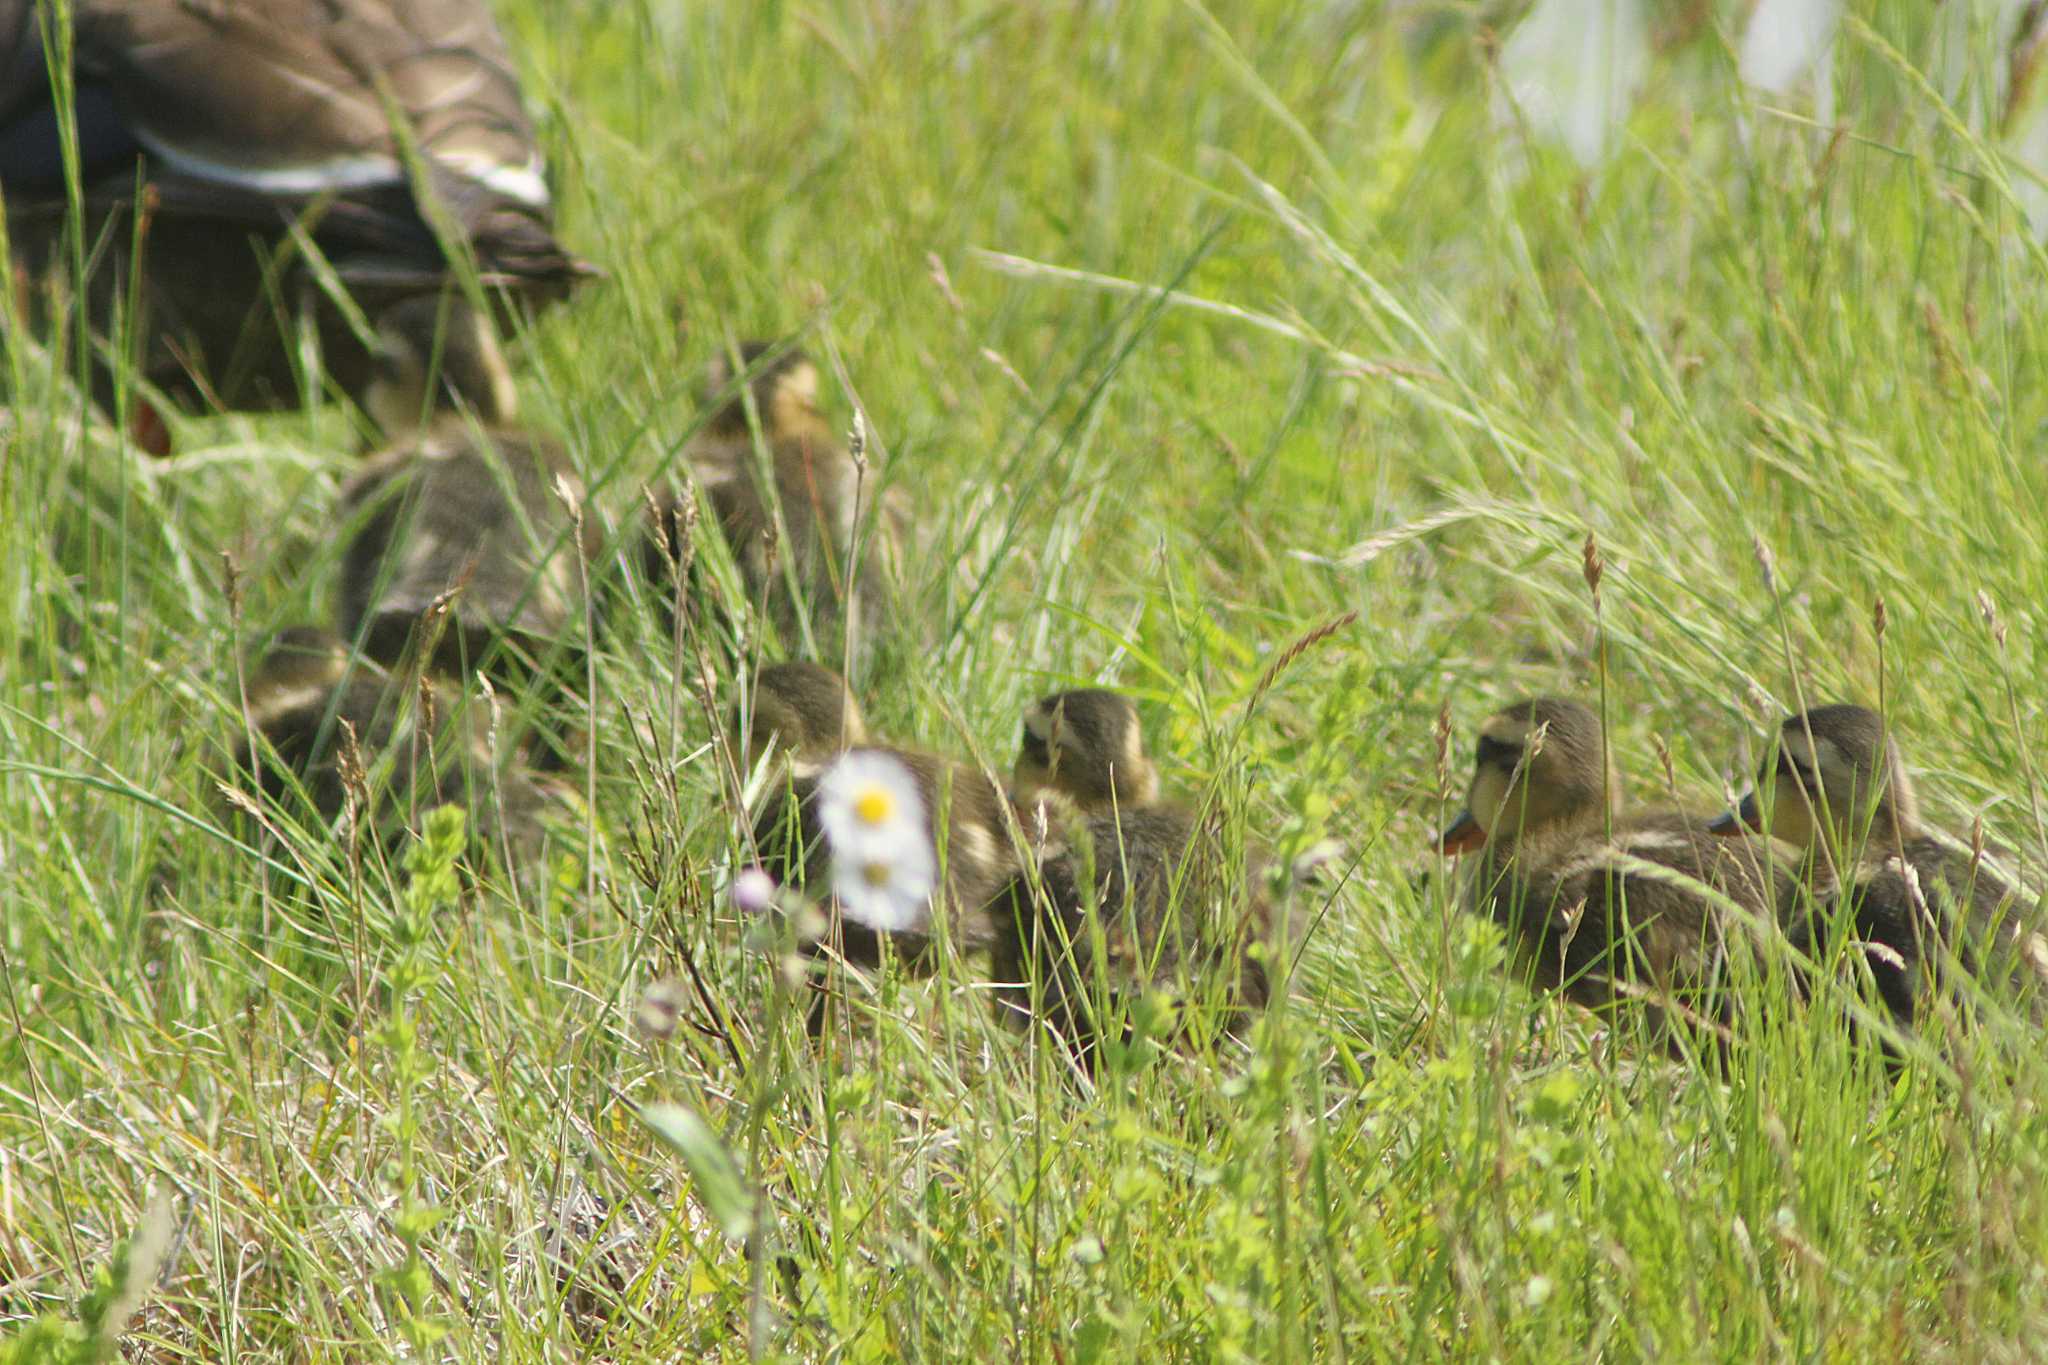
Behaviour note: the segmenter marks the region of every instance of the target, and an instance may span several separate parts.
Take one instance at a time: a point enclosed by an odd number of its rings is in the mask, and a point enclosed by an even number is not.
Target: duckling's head
[[[505,426],[516,418],[517,393],[490,321],[457,294],[432,294],[411,297],[385,310],[378,318],[377,342],[372,353],[373,376],[363,395],[364,408],[389,436],[468,409],[486,426]]]
[[[292,627],[279,633],[250,673],[247,682],[248,704],[253,722],[261,729],[268,715],[285,712],[337,682],[347,669],[348,647],[339,637],[322,628]]]
[[[1461,853],[1481,848],[1490,839],[1509,843],[1532,835],[1586,831],[1598,826],[1609,809],[1616,786],[1603,763],[1601,721],[1591,709],[1575,701],[1541,696],[1512,705],[1494,714],[1481,726],[1467,806],[1439,838],[1444,852]]]
[[[764,666],[756,679],[751,706],[744,716],[736,716],[736,733],[746,736],[746,763],[756,762],[773,747],[777,753],[788,756],[798,768],[815,767],[845,749],[865,743],[867,736],[862,715],[845,681],[837,673],[813,663],[795,662]]]
[[[1743,825],[1762,832],[1767,825],[1760,798],[1767,787],[1771,793],[1768,833],[1802,848],[1811,848],[1824,830],[1832,832],[1835,848],[1852,848],[1868,838],[1888,847],[1916,834],[1919,824],[1916,796],[1883,718],[1874,711],[1850,703],[1814,708],[1784,720],[1774,754],[1760,774],[1757,787],[1732,814],[1715,823],[1716,832],[1731,833]]]
[[[707,367],[700,395],[704,404],[722,403],[706,426],[711,434],[743,438],[749,433],[745,394],[733,390],[739,376],[751,372],[748,385],[761,427],[769,437],[799,428],[805,421],[816,417],[820,381],[817,366],[802,350],[793,347],[775,355],[775,343],[753,339],[739,346],[740,368],[736,373],[728,357],[721,353]]]
[[[362,728],[370,715],[349,704],[355,694],[344,691],[344,684],[361,689],[361,697],[377,698],[390,679],[375,663],[352,655],[348,643],[330,631],[309,627],[294,627],[279,633],[248,671],[243,691],[243,723],[233,741],[233,764],[244,771],[252,769],[253,734],[260,734],[291,769],[312,761],[320,734],[340,735],[336,721],[347,718]],[[272,771],[263,779],[275,796],[283,790],[270,785],[277,775]]]
[[[1033,704],[1025,711],[1020,749],[1013,773],[1016,800],[1025,805],[1049,791],[1066,797],[1087,814],[1147,806],[1159,800],[1159,777],[1146,753],[1137,710],[1128,697],[1103,689],[1082,689],[1055,694]]]

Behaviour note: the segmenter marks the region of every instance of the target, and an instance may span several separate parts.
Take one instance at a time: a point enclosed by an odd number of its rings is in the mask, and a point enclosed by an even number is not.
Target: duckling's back
[[[510,635],[535,648],[566,637],[583,595],[575,556],[593,550],[598,537],[588,525],[579,544],[571,514],[557,492],[557,480],[580,502],[583,490],[558,445],[517,432],[453,433],[443,430],[374,457],[344,488],[341,515],[356,527],[344,556],[338,605],[340,629],[352,637],[360,633],[371,656],[393,665],[403,657],[422,618],[443,594],[459,588],[435,658],[452,671],[474,666],[496,635]]]
[[[231,770],[255,778],[260,791],[274,803],[287,800],[296,782],[321,820],[330,822],[340,815],[346,798],[338,760],[347,733],[352,731],[359,751],[373,756],[390,744],[396,710],[389,697],[389,679],[383,670],[365,662],[351,668],[344,643],[321,632],[295,631],[278,640],[252,670],[247,683],[243,728],[235,737],[231,755]]]
[[[1169,987],[1184,1001],[1220,999],[1219,1024],[1227,1030],[1267,1004],[1271,989],[1267,966],[1254,945],[1273,946],[1274,909],[1258,887],[1261,879],[1256,856],[1233,856],[1220,831],[1180,805],[1162,803],[1091,817],[1066,831],[1062,846],[1040,864],[1038,889],[1020,875],[998,904],[1008,920],[993,963],[1004,1006],[1020,1016],[1030,1011],[1034,978],[1043,1016],[1059,1034],[1085,1053],[1099,1037],[1098,1010],[1136,992]]]
[[[1953,972],[1980,984],[1991,996],[2040,1024],[2048,1003],[2048,948],[2038,916],[2017,891],[1982,862],[1937,837],[1922,835],[1908,839],[1890,855],[1874,849],[1840,892],[1816,896],[1812,905],[1789,926],[1788,936],[1795,947],[1822,963],[1832,958],[1832,934],[1845,932],[1852,937],[1881,1002],[1902,1030],[1913,1030],[1932,991],[1957,985]]]
[[[786,648],[800,648],[806,623],[822,656],[837,660],[844,651],[846,672],[858,674],[873,633],[884,618],[890,578],[898,567],[903,516],[900,499],[884,498],[872,477],[863,479],[847,451],[816,421],[805,421],[783,430],[764,432],[770,478],[762,481],[750,432],[730,429],[699,435],[688,456],[698,487],[730,550],[750,600],[763,603]],[[662,563],[651,541],[642,558],[651,578],[661,582]],[[782,537],[765,490],[771,488],[788,536]]]
[[[374,803],[369,822],[377,838],[391,840],[416,816],[441,804],[461,805],[472,813],[472,828],[482,842],[532,848],[546,799],[523,771],[497,765],[487,737],[471,717],[454,714],[459,700],[445,689],[397,677],[367,659],[350,658],[343,642],[322,632],[289,631],[250,672],[243,725],[232,744],[230,773],[252,779],[271,803],[290,809],[298,792],[303,794],[306,815],[324,825],[332,824],[347,807],[348,784],[343,761],[351,737]]]
[[[1476,908],[1501,923],[1519,962],[1534,984],[1592,1008],[1610,1007],[1620,996],[1645,997],[1655,1018],[1671,1003],[1710,1019],[1721,1019],[1727,1008],[1720,989],[1733,953],[1749,954],[1758,934],[1775,933],[1790,915],[1796,888],[1789,869],[1768,842],[1718,839],[1701,820],[1673,811],[1617,820],[1611,838],[1598,834],[1527,849],[1507,843],[1484,860],[1469,889]],[[1744,911],[1751,924],[1727,914],[1724,900]]]

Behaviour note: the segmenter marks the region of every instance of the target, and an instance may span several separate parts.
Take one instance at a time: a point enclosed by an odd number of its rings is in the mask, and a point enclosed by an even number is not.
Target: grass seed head
[[[1778,581],[1775,554],[1759,535],[1751,535],[1751,550],[1760,570],[1766,591],[1776,595]]]
[[[2007,637],[2006,628],[2000,617],[1995,604],[1987,592],[1979,588],[1974,597],[1981,616],[1997,644],[2003,650]]]
[[[220,554],[222,569],[222,588],[224,597],[228,605],[231,620],[239,621],[242,614],[242,598],[240,572],[231,552],[224,550]]]

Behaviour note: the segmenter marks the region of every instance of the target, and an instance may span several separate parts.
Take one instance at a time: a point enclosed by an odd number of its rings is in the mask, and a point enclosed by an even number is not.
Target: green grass
[[[1939,822],[1966,834],[1973,819],[2040,870],[2048,662],[2048,264],[2001,185],[2018,178],[1917,74],[1941,54],[1917,2],[1861,6],[1834,59],[1843,139],[1753,103],[1716,36],[1664,55],[1611,163],[1589,174],[1495,126],[1495,81],[1464,11],[1364,5],[919,6],[872,3],[575,6],[519,0],[504,7],[564,195],[563,236],[611,272],[525,340],[517,364],[533,423],[565,439],[602,510],[626,517],[698,419],[691,386],[729,336],[798,334],[828,370],[835,421],[865,409],[883,480],[905,490],[920,526],[901,649],[864,699],[881,733],[1007,764],[1023,704],[1064,683],[1099,679],[1142,695],[1153,746],[1179,791],[1224,790],[1247,831],[1284,851],[1335,836],[1356,864],[1319,919],[1288,998],[1243,1048],[1135,1059],[1083,1088],[1048,1049],[992,1023],[969,963],[856,992],[858,1025],[813,1047],[767,945],[713,891],[732,839],[703,714],[650,615],[629,612],[600,647],[589,807],[559,821],[548,874],[429,892],[312,834],[255,839],[222,812],[210,776],[236,731],[241,645],[327,611],[337,559],[331,513],[358,439],[346,414],[181,422],[179,459],[158,467],[123,452],[17,347],[0,474],[0,1316],[69,1313],[158,1190],[173,1190],[181,1240],[131,1343],[135,1359],[375,1360],[444,1330],[429,1356],[487,1360],[791,1357],[856,1359],[2031,1358],[2048,1338],[2048,1072],[2029,1026],[2004,1018],[1888,1075],[1820,1011],[1758,1020],[1724,1084],[1505,979],[1498,942],[1460,914],[1428,836],[1459,796],[1478,719],[1536,689],[1607,696],[1630,798],[1717,807],[1797,697],[1887,704]],[[657,1101],[691,1107],[729,1153],[682,1160],[635,1116]],[[1346,609],[1361,621],[1301,658],[1246,712],[1274,651]],[[644,994],[680,978],[684,1026],[663,1042],[635,1026]],[[1599,631],[1578,558],[1591,531],[1607,561]]]

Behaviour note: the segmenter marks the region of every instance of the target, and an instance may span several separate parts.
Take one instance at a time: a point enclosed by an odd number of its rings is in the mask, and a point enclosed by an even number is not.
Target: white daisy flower
[[[937,885],[937,859],[930,838],[923,800],[910,769],[893,755],[871,750],[853,750],[836,760],[818,779],[817,810],[833,869],[833,891],[843,913],[854,921],[883,933],[921,929],[929,921],[930,899]]]
[[[817,810],[822,830],[835,856],[842,852],[860,853],[872,848],[886,853],[902,840],[907,829],[922,831],[925,806],[910,769],[897,757],[881,750],[854,749],[842,755],[822,772],[817,783]]]

